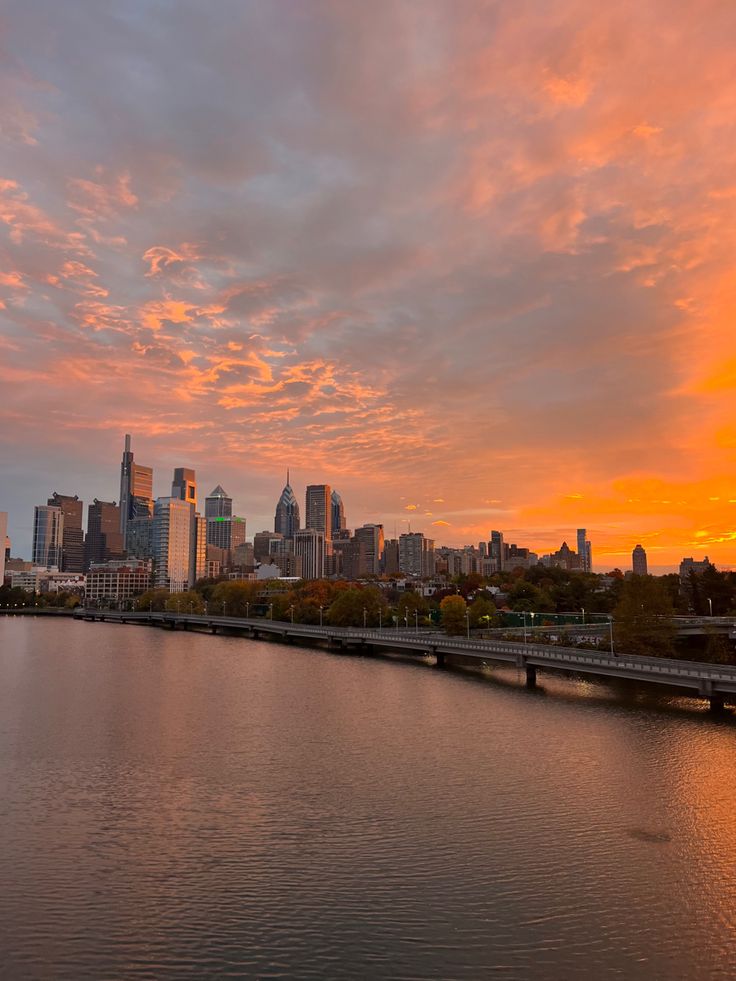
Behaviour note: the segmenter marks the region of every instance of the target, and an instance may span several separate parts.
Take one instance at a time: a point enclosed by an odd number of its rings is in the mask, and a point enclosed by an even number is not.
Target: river
[[[0,976],[4,979],[218,978],[575,979],[732,978],[736,973],[736,725],[673,701],[625,698],[605,686],[541,676],[542,692],[528,692],[507,672],[483,677],[380,658],[364,658],[244,639],[128,626],[0,617]]]

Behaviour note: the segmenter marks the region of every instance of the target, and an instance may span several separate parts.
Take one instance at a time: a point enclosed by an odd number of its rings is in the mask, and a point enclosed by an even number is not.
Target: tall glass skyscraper
[[[293,539],[300,528],[300,512],[297,500],[290,483],[288,469],[287,471],[287,481],[277,504],[275,515],[274,530],[285,538]]]
[[[346,526],[345,514],[343,501],[340,494],[334,489],[331,494],[331,537],[335,538],[339,537],[341,532],[345,530]]]
[[[135,463],[133,453],[131,449],[131,434],[125,434],[125,447],[121,464],[120,497],[120,530],[123,536],[123,543],[127,548],[128,524],[132,519],[151,518],[153,511],[153,469]]]
[[[64,516],[61,507],[47,505],[45,506],[36,506],[34,512],[33,542],[32,549],[32,562],[34,567],[49,569],[61,569]]]

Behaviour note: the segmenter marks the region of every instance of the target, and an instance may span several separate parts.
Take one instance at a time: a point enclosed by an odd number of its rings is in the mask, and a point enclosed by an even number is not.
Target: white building
[[[323,533],[313,528],[306,528],[296,532],[294,539],[294,548],[295,554],[302,559],[302,578],[307,579],[319,579],[324,578],[325,566],[325,537]]]
[[[197,529],[193,504],[175,497],[164,497],[155,500],[152,533],[152,547],[154,563],[154,587],[168,589],[171,593],[187,591],[193,583],[196,572],[192,561],[196,554]]]
[[[112,561],[105,563],[92,563],[87,575],[86,595],[87,601],[127,601],[149,589],[152,581],[152,564],[151,560],[126,559]]]

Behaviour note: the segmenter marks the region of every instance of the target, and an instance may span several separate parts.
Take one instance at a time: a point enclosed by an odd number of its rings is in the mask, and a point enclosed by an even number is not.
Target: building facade
[[[76,496],[63,495],[53,492],[52,496],[48,499],[47,504],[61,509],[64,518],[63,525],[61,559],[60,570],[68,572],[82,573],[84,568],[83,502]]]
[[[303,579],[322,579],[325,574],[325,538],[322,532],[313,528],[306,528],[298,531],[294,538],[294,551],[296,556],[301,559],[302,575]]]
[[[64,516],[61,508],[53,505],[35,506],[34,513],[34,518],[32,552],[32,563],[35,568],[61,571]]]
[[[125,434],[125,445],[121,465],[120,490],[120,531],[123,537],[124,548],[128,549],[128,524],[133,518],[151,517],[153,510],[153,469],[135,463],[134,455],[131,449],[131,435]]]
[[[306,489],[306,503],[305,524],[306,528],[320,532],[325,541],[330,540],[331,534],[332,510],[332,497],[330,485],[309,485]]]
[[[126,559],[91,565],[86,577],[86,599],[93,604],[109,601],[119,604],[130,600],[148,590],[152,584],[152,560]]]
[[[85,539],[85,570],[93,562],[99,563],[123,557],[124,549],[123,536],[120,530],[120,507],[114,502],[106,502],[95,499],[88,507],[87,533]]]
[[[186,591],[193,583],[196,570],[192,568],[192,539],[197,537],[194,529],[195,513],[192,505],[179,498],[170,497],[157,499],[154,505],[154,511],[152,531],[152,545],[154,568],[154,585],[158,588],[164,588],[173,593]],[[203,568],[206,568],[206,552],[202,559]]]
[[[632,567],[634,575],[640,575],[644,576],[648,574],[647,556],[645,550],[641,544],[637,544],[632,552]]]
[[[293,539],[300,528],[300,512],[297,500],[290,483],[288,469],[287,471],[287,481],[276,507],[274,526],[274,531],[288,539]]]
[[[346,521],[343,501],[341,496],[335,489],[331,493],[331,524],[330,537],[333,539],[340,538],[342,533],[346,530]]]

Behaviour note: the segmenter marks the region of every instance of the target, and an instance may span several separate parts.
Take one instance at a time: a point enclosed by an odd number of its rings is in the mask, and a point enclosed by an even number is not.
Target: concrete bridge
[[[432,656],[438,667],[443,667],[455,658],[506,663],[525,671],[527,687],[536,686],[538,670],[545,669],[604,678],[618,678],[683,689],[691,696],[709,700],[712,710],[722,709],[726,701],[736,704],[736,667],[672,659],[644,657],[545,645],[452,637],[436,632],[389,629],[379,630],[306,625],[262,618],[245,618],[165,612],[116,612],[100,610],[78,610],[75,615],[79,619],[151,625],[172,629],[191,629],[241,633],[251,638],[270,637],[284,643],[297,642],[326,646],[331,649],[360,653],[397,652],[422,658]]]

